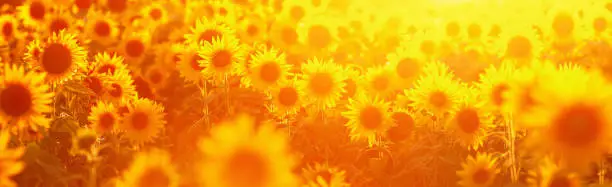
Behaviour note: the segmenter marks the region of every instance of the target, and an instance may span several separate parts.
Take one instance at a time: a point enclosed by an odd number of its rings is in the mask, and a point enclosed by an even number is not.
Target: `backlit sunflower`
[[[184,35],[185,43],[190,44],[200,45],[202,42],[207,43],[212,43],[214,39],[229,38],[235,35],[235,31],[225,23],[219,20],[205,18],[201,18],[195,22],[195,25],[191,28],[191,32]]]
[[[287,52],[297,52],[301,45],[297,31],[298,25],[282,19],[277,19],[270,25],[270,31],[269,35],[270,37],[270,41],[277,47],[283,49]]]
[[[11,138],[9,131],[0,131],[0,186],[9,187],[17,187],[17,185],[11,178],[16,175],[22,172],[25,167],[25,163],[19,160],[25,152],[25,149],[22,147],[9,149],[7,146]]]
[[[492,156],[488,154],[483,154],[479,153],[476,157],[469,156],[465,162],[461,164],[462,166],[462,170],[457,172],[457,175],[461,178],[458,184],[464,187],[486,187],[491,186],[494,181],[496,176],[500,172],[496,165],[496,159],[492,158]]]
[[[301,43],[306,45],[308,50],[309,50],[315,54],[325,54],[330,51],[335,49],[337,45],[338,40],[338,36],[337,32],[338,28],[338,23],[331,17],[325,16],[311,16],[304,19],[299,25],[296,30],[298,34],[299,39]]]
[[[49,15],[51,11],[50,8],[52,4],[47,0],[26,0],[22,5],[17,8],[19,12],[18,16],[23,22],[24,26],[32,27],[39,30],[41,26]]]
[[[278,86],[274,87],[270,93],[272,100],[272,104],[268,108],[275,116],[281,119],[295,114],[301,109],[303,100],[305,96],[302,90],[297,87],[296,83],[296,79],[288,79],[290,80],[281,81]]]
[[[190,82],[197,83],[203,79],[202,71],[205,67],[201,65],[203,58],[197,53],[201,47],[198,45],[189,45],[184,47],[178,55],[179,60],[177,64],[177,68],[182,77],[186,80]]]
[[[377,144],[381,136],[384,136],[388,128],[390,128],[393,124],[390,117],[389,111],[390,104],[376,97],[372,98],[361,93],[356,99],[350,99],[350,103],[348,107],[348,111],[343,112],[342,115],[349,120],[345,125],[350,129],[350,135],[352,140],[367,140],[370,145]]]
[[[159,64],[155,64],[146,68],[146,70],[143,77],[149,84],[152,88],[156,89],[160,89],[164,87],[167,83],[169,81],[170,75],[171,72],[169,72],[167,67],[163,65]]]
[[[568,171],[560,167],[554,163],[553,159],[549,158],[545,158],[540,166],[532,172],[530,172],[531,176],[526,180],[530,187],[556,187],[560,186],[569,187],[579,187],[583,186],[579,175],[576,173]]]
[[[495,111],[505,114],[508,112],[508,104],[507,102],[508,92],[510,88],[511,81],[515,75],[516,68],[512,63],[508,62],[503,62],[499,67],[491,66],[485,70],[484,74],[480,74],[480,81],[478,85],[479,90],[486,101],[486,106]]]
[[[114,54],[110,54],[106,52],[102,52],[95,55],[91,67],[92,74],[111,75],[111,76],[126,73],[129,71],[126,64],[124,64],[124,58],[121,56]]]
[[[397,79],[392,72],[392,70],[387,66],[380,66],[378,67],[374,67],[368,68],[363,78],[360,83],[365,92],[384,98],[389,96],[397,90],[397,83],[398,85]]]
[[[116,42],[119,30],[117,22],[114,20],[109,18],[108,14],[103,13],[94,11],[89,11],[88,19],[85,25],[85,33],[94,41],[100,44],[104,45],[108,45]]]
[[[392,142],[396,143],[408,140],[411,138],[415,131],[414,131],[418,124],[421,124],[422,121],[428,117],[423,116],[419,113],[414,112],[398,106],[393,106],[390,116],[393,124],[386,132],[386,138]]]
[[[540,103],[528,113],[521,115],[527,128],[533,131],[532,135],[533,143],[544,147],[556,158],[561,159],[561,165],[575,171],[584,172],[589,169],[590,163],[598,161],[601,157],[610,147],[612,116],[608,115],[612,110],[612,105],[608,102],[612,95],[612,90],[609,84],[598,74],[581,70],[564,71],[560,70],[553,76],[541,77],[546,84],[539,84],[540,88],[534,95],[535,100]]]
[[[98,136],[94,130],[86,128],[79,128],[76,133],[72,138],[72,144],[70,152],[74,155],[80,155],[87,156],[91,158],[90,156],[93,156],[95,143],[97,142]]]
[[[48,128],[50,119],[45,116],[45,113],[51,112],[51,100],[54,94],[49,89],[48,84],[44,83],[45,73],[36,73],[32,71],[26,72],[23,67],[10,66],[5,66],[3,74],[0,77],[0,116],[2,120],[2,124],[9,126],[6,128],[16,132],[27,128],[31,128],[37,131]]]
[[[3,15],[1,16],[0,17],[0,43],[7,43],[11,42],[20,36],[18,31],[17,29],[19,25],[18,24],[17,19],[15,19],[13,15]]]
[[[315,15],[322,13],[323,9],[319,8],[315,6],[311,3],[304,2],[306,1],[296,0],[285,0],[283,1],[282,2],[282,10],[279,14],[279,16],[291,21],[293,23],[299,23],[304,18],[308,16]]]
[[[120,46],[119,45],[119,50],[123,55],[127,64],[140,64],[145,57],[150,46],[150,41],[151,37],[148,32],[143,30],[135,31],[126,30],[123,35]]]
[[[69,12],[62,10],[56,10],[58,11],[50,12],[45,21],[45,28],[42,29],[46,32],[46,34],[50,35],[54,33],[58,33],[63,30],[67,32],[74,33],[76,25],[75,26],[76,21]]]
[[[297,83],[299,88],[304,91],[306,95],[311,96],[306,99],[307,104],[311,104],[318,109],[322,110],[336,106],[336,103],[345,91],[344,86],[345,74],[341,73],[341,68],[332,61],[334,60],[322,60],[314,58],[301,66],[303,75],[302,79]]]
[[[528,62],[534,59],[539,58],[542,52],[543,48],[543,44],[537,36],[532,27],[528,24],[522,24],[520,25],[514,25],[511,27],[505,27],[505,32],[501,33],[498,42],[498,46],[496,47],[500,49],[500,55],[508,59],[516,60],[520,62]]]
[[[351,186],[345,180],[345,173],[346,172],[334,167],[331,167],[327,164],[320,164],[318,163],[313,166],[311,165],[303,169],[303,176],[307,182],[306,183],[306,187],[346,187]]]
[[[604,38],[608,38],[611,30],[612,24],[612,15],[610,15],[610,11],[606,9],[605,4],[603,3],[596,2],[592,5],[587,7],[584,12],[583,19],[580,26],[584,28],[587,31],[578,30],[578,32],[585,32],[583,35],[590,38],[595,38],[599,39]]]
[[[251,58],[249,66],[250,71],[249,76],[251,80],[253,87],[263,90],[265,90],[275,86],[280,82],[287,79],[288,75],[290,74],[289,71],[292,68],[291,65],[287,64],[285,54],[281,52],[275,48],[270,48],[268,49],[264,49],[257,52]]]
[[[477,95],[477,90],[471,90],[464,92],[464,97],[459,103],[457,108],[451,112],[451,118],[449,122],[449,126],[457,135],[462,145],[475,150],[482,146],[485,138],[493,122],[493,116],[484,107],[484,102],[480,101]]]
[[[243,61],[245,52],[244,49],[237,39],[231,36],[223,36],[223,37],[214,39],[211,43],[206,42],[202,48],[197,52],[202,59],[201,64],[204,68],[202,71],[204,77],[223,82],[225,80],[231,75],[239,75],[243,73],[244,69]]]
[[[267,39],[268,31],[268,20],[256,14],[257,15],[248,16],[243,20],[239,23],[240,29],[238,30],[241,41],[249,44],[261,41]]]
[[[461,96],[462,85],[455,79],[453,74],[448,71],[448,67],[440,63],[429,63],[427,66],[423,76],[417,81],[414,89],[407,90],[403,93],[413,101],[411,105],[419,110],[423,110],[432,115],[440,117],[456,108]]]
[[[157,149],[153,149],[151,150],[137,153],[127,170],[125,170],[121,179],[116,186],[119,187],[178,187],[180,183],[180,177],[177,170],[173,165],[170,154],[163,150]]]
[[[420,76],[423,68],[423,62],[414,57],[410,57],[410,52],[404,47],[398,47],[394,53],[387,55],[388,65],[389,67],[400,81],[399,88],[411,88]]]
[[[23,60],[30,65],[36,65],[40,60],[42,53],[43,49],[43,45],[41,43],[42,41],[38,39],[31,41],[26,45],[26,51],[23,55]]]
[[[79,69],[85,68],[87,51],[76,42],[75,35],[68,33],[64,30],[57,33],[52,34],[46,41],[42,43],[42,49],[38,63],[38,68],[46,73],[46,79],[50,82],[59,82],[69,78]]]
[[[91,128],[95,130],[97,134],[103,135],[109,133],[114,132],[117,127],[119,123],[118,109],[112,103],[108,103],[103,101],[98,101],[91,109],[88,119],[91,124]]]
[[[278,187],[297,186],[297,180],[292,171],[295,165],[295,159],[290,155],[287,140],[283,133],[278,132],[272,124],[265,123],[255,128],[254,119],[246,116],[241,116],[233,120],[225,122],[216,126],[212,129],[210,138],[203,139],[199,145],[200,150],[204,153],[200,169],[200,177],[204,186],[227,187],[243,186],[260,187]]]
[[[135,89],[134,82],[133,78],[126,72],[121,72],[108,77],[108,83],[106,84],[104,89],[106,90],[105,94],[103,98],[107,101],[111,102],[115,104],[125,104],[136,98],[137,98],[137,93]]]
[[[134,99],[131,103],[127,105],[129,112],[123,116],[121,125],[119,126],[121,130],[125,133],[125,137],[135,144],[140,144],[145,143],[151,141],[159,135],[164,128],[166,124],[164,117],[164,107],[161,105],[151,100],[147,99]]]

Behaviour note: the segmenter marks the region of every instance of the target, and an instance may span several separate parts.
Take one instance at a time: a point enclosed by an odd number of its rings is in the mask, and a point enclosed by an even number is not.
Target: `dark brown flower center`
[[[5,87],[0,93],[0,109],[6,114],[12,117],[19,117],[25,114],[32,109],[33,101],[32,94],[28,88],[21,84],[16,84],[8,83]]]
[[[73,63],[72,55],[70,49],[63,45],[58,43],[50,43],[44,50],[41,60],[42,66],[45,71],[50,74],[62,74],[68,72]]]

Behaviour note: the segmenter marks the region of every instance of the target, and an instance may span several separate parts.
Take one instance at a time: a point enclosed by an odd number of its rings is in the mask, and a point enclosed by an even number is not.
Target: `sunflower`
[[[138,96],[133,83],[134,81],[131,75],[128,74],[128,72],[121,72],[108,77],[108,83],[106,84],[104,89],[106,90],[105,94],[103,98],[107,101],[111,102],[115,104],[123,104],[128,103],[132,100],[139,97]]]
[[[584,34],[580,34],[586,36],[590,38],[608,38],[610,33],[610,28],[612,24],[612,16],[610,15],[610,11],[606,9],[605,5],[602,3],[594,3],[590,6],[584,9],[589,11],[583,11],[584,16],[581,22],[581,26],[586,30]],[[583,30],[582,29],[577,31],[579,32]]]
[[[528,62],[534,59],[539,58],[543,49],[543,45],[539,38],[535,37],[537,36],[533,29],[530,25],[526,24],[520,24],[518,25],[514,25],[511,27],[506,27],[505,32],[501,33],[498,42],[498,46],[495,46],[500,49],[500,56],[504,56],[505,58],[510,59],[516,60],[522,62]]]
[[[341,68],[332,61],[334,60],[321,60],[315,57],[316,58],[310,60],[301,66],[303,75],[302,79],[297,83],[299,88],[304,91],[307,96],[312,96],[306,99],[307,104],[311,104],[318,109],[322,110],[334,107],[342,95],[345,91],[344,86],[345,74],[341,73]]]
[[[77,23],[76,22],[70,13],[63,10],[56,10],[58,11],[50,12],[45,22],[45,26],[44,31],[46,31],[50,36],[54,33],[58,33],[63,30],[66,30],[66,32],[74,33],[75,26],[74,23]]]
[[[149,84],[149,85],[155,89],[160,89],[164,87],[167,83],[169,81],[170,75],[171,72],[169,72],[167,67],[163,65],[159,64],[155,64],[150,66],[149,66],[146,70],[143,77]]]
[[[583,186],[580,177],[577,173],[567,171],[563,168],[559,167],[551,158],[545,158],[540,166],[534,171],[529,172],[531,177],[527,179],[527,183],[532,187],[555,187],[559,186],[574,187],[579,187]]]
[[[119,30],[118,25],[116,21],[108,18],[108,14],[103,13],[94,11],[90,11],[87,17],[88,19],[85,25],[85,33],[94,41],[98,43],[106,46],[116,42]]]
[[[4,15],[0,16],[0,43],[9,43],[16,39],[20,36],[17,29],[18,28],[18,24],[17,19],[16,19],[11,15]]]
[[[74,155],[92,156],[94,152],[94,145],[97,141],[98,140],[98,136],[94,130],[86,128],[80,128],[72,138],[72,144],[70,152]]]
[[[487,107],[488,107],[497,112],[500,112],[505,115],[508,111],[508,106],[507,99],[511,81],[515,75],[516,68],[512,63],[505,61],[499,67],[491,66],[485,70],[484,74],[480,74],[480,81],[478,85],[479,90],[481,91],[481,95],[485,97]]]
[[[330,167],[328,164],[322,164],[317,163],[314,166],[310,165],[306,168],[303,169],[303,176],[307,182],[306,187],[346,187],[351,186],[345,180],[345,173],[346,172],[334,167]]]
[[[99,0],[98,2],[103,7],[107,8],[109,12],[117,15],[121,15],[129,11],[131,7],[130,4],[134,3],[131,1],[133,0]]]
[[[311,3],[304,3],[304,1],[298,0],[285,0],[283,1],[282,2],[282,10],[279,15],[281,17],[285,19],[289,20],[293,23],[298,23],[303,20],[303,18],[313,15],[321,14],[324,10],[320,8],[315,6]]]
[[[178,56],[179,60],[177,64],[177,68],[182,77],[186,80],[190,82],[196,83],[200,82],[203,78],[202,74],[202,70],[204,70],[204,66],[201,65],[203,59],[198,53],[200,50],[201,46],[197,45],[189,45],[184,47]]]
[[[74,13],[78,13],[79,12],[88,10],[93,6],[94,6],[97,1],[98,0],[72,0],[73,2],[73,4],[72,9]]]
[[[256,12],[255,15],[248,16],[239,23],[239,28],[240,26],[239,33],[240,39],[246,43],[250,44],[267,39],[268,29],[269,23],[268,25],[268,21],[263,16],[259,16]]]
[[[265,90],[275,86],[280,82],[287,79],[289,71],[292,67],[291,65],[286,63],[286,59],[285,54],[281,52],[275,48],[271,48],[267,49],[263,49],[252,56],[249,67],[250,71],[249,76],[251,80],[253,87],[263,90]]]
[[[455,79],[453,74],[449,72],[448,67],[440,63],[429,63],[424,70],[424,75],[416,83],[415,88],[405,91],[403,94],[412,100],[411,105],[419,110],[423,110],[432,115],[439,117],[441,117],[445,114],[455,109],[460,99],[462,85]]]
[[[338,29],[338,24],[336,20],[327,16],[311,16],[304,19],[297,28],[298,40],[299,38],[300,42],[306,45],[307,49],[311,51],[315,54],[327,54],[327,52],[332,51],[337,47],[338,37],[337,31]]]
[[[26,72],[23,67],[10,66],[5,66],[3,74],[0,78],[0,115],[3,125],[11,125],[7,128],[15,132],[28,128],[32,128],[37,131],[48,128],[50,119],[46,117],[44,113],[51,112],[51,100],[54,94],[49,89],[48,84],[44,83],[45,73]]]
[[[165,151],[160,149],[154,149],[144,152],[139,152],[135,155],[133,160],[127,170],[125,170],[121,179],[116,186],[120,187],[178,187],[180,183],[179,175],[171,160],[171,155]]]
[[[301,103],[303,102],[305,96],[303,91],[296,86],[297,79],[296,78],[285,80],[280,82],[279,85],[271,89],[270,94],[272,101],[271,105],[267,107],[272,114],[281,119],[290,116],[297,114],[302,107]]]
[[[484,138],[486,137],[489,129],[492,125],[494,116],[484,109],[484,102],[479,101],[477,96],[477,90],[470,90],[465,92],[464,97],[458,105],[458,106],[455,110],[451,112],[451,118],[449,125],[457,134],[462,144],[475,150],[482,146]]]
[[[140,12],[145,19],[149,20],[152,24],[153,28],[154,27],[158,25],[162,25],[168,22],[168,12],[160,2],[152,2],[152,3],[142,8]]]
[[[524,119],[519,115],[531,113],[533,109],[538,106],[540,101],[536,100],[536,95],[539,90],[541,84],[545,84],[546,80],[541,77],[555,76],[556,67],[552,63],[542,62],[538,62],[531,65],[516,70],[514,75],[510,81],[509,88],[507,92],[507,107],[515,116],[516,123],[520,126],[524,123],[518,120]]]
[[[580,8],[584,6],[578,5],[578,1],[574,2],[570,2],[556,3],[546,12],[542,25],[543,32],[549,40],[554,40],[561,41],[571,39],[576,36],[579,24],[578,24],[580,19],[577,11],[573,11]]]
[[[282,19],[276,19],[271,25],[269,34],[271,42],[277,47],[283,49],[287,52],[298,52],[301,45],[297,31],[298,25]]]
[[[114,54],[110,54],[106,52],[102,52],[95,55],[94,58],[92,65],[90,67],[93,74],[110,75],[112,76],[115,75],[126,73],[129,71],[126,64],[124,64],[124,58],[121,56]]]
[[[108,103],[103,101],[98,101],[91,109],[88,119],[91,124],[91,128],[95,130],[97,134],[101,134],[100,135],[109,133],[114,132],[117,127],[119,123],[118,109],[112,103]]]
[[[395,92],[397,87],[397,78],[393,76],[392,70],[387,66],[380,66],[368,68],[366,73],[360,83],[365,91],[381,97],[386,98]]]
[[[362,86],[357,83],[362,80],[361,79],[361,74],[359,70],[356,69],[358,68],[352,67],[348,67],[348,66],[343,69],[344,77],[346,78],[344,81],[345,85],[344,90],[345,88],[345,92],[342,94],[341,101],[345,101],[348,102],[348,99],[353,97],[364,91]]]
[[[539,84],[540,88],[534,95],[534,99],[540,103],[529,112],[521,115],[527,129],[533,130],[532,137],[534,145],[542,145],[555,157],[560,159],[563,166],[576,171],[583,172],[589,169],[589,164],[600,159],[610,146],[612,116],[608,115],[612,110],[612,105],[608,102],[612,95],[612,88],[601,75],[584,70],[575,69],[573,70],[559,70],[552,76],[541,77],[544,84]]]
[[[239,75],[243,73],[244,69],[242,63],[244,60],[244,49],[237,39],[231,36],[222,36],[224,37],[213,39],[212,43],[205,42],[202,48],[197,52],[202,59],[201,64],[204,68],[202,71],[204,77],[212,79],[216,81],[223,81],[231,75]]]
[[[19,12],[18,16],[23,22],[24,26],[31,27],[38,29],[44,22],[51,11],[51,3],[47,0],[26,0],[22,5],[17,8]]]
[[[394,125],[389,128],[386,133],[386,138],[393,142],[397,143],[408,140],[411,138],[417,125],[427,117],[419,116],[419,114],[404,108],[398,106],[394,106],[390,115],[390,117]]]
[[[428,62],[436,59],[440,55],[441,51],[440,39],[442,34],[437,30],[433,30],[429,30],[416,32],[415,34],[400,43],[400,47],[404,48],[404,53],[408,56],[416,59],[422,62]]]
[[[26,51],[24,54],[23,58],[24,62],[28,63],[28,65],[33,65],[37,64],[40,60],[43,49],[43,45],[41,44],[41,40],[37,39],[36,40],[30,41],[26,46]]]
[[[390,116],[388,112],[390,105],[389,103],[382,100],[377,97],[371,98],[362,93],[355,99],[350,99],[350,103],[348,107],[348,111],[343,112],[341,115],[350,120],[345,124],[350,130],[350,135],[352,140],[367,140],[370,145],[373,145],[379,143],[376,139],[383,135],[393,125]]]
[[[151,36],[147,31],[142,30],[134,31],[136,30],[129,31],[131,30],[126,30],[121,40],[120,48],[119,49],[123,55],[125,59],[128,64],[140,64],[145,57],[150,46],[150,42]]]
[[[58,33],[55,33],[44,42],[42,44],[42,50],[38,62],[38,68],[47,74],[46,79],[51,82],[60,82],[71,77],[78,69],[85,68],[87,51],[78,44],[74,34],[69,34],[63,30]]]
[[[492,156],[488,154],[483,154],[479,153],[476,157],[469,156],[466,161],[467,162],[462,163],[462,170],[457,172],[457,175],[462,179],[457,183],[461,186],[468,187],[484,187],[491,186],[495,178],[499,171],[496,166],[496,159],[492,158]]]
[[[96,96],[103,97],[107,90],[106,89],[108,82],[108,77],[105,75],[94,75],[90,74],[83,77],[82,81],[84,85],[92,91]]]
[[[204,154],[200,169],[200,177],[204,186],[227,187],[241,186],[264,187],[276,187],[297,186],[297,180],[292,171],[295,164],[295,160],[289,152],[289,147],[286,137],[280,132],[276,131],[274,125],[266,123],[262,124],[256,129],[254,119],[243,115],[233,120],[224,122],[212,129],[210,138],[203,139],[198,146]]]
[[[229,38],[235,35],[235,30],[234,30],[221,20],[212,20],[204,17],[196,21],[195,25],[190,29],[192,31],[189,33],[184,35],[185,41],[188,44],[201,45],[202,42],[207,43],[212,43],[216,39],[224,38]]]
[[[125,136],[135,144],[142,144],[151,141],[164,129],[166,122],[164,118],[164,108],[162,105],[158,104],[151,100],[147,99],[134,99],[131,104],[127,105],[129,112],[123,116],[122,121],[120,128],[125,134]]]
[[[424,63],[416,58],[409,56],[412,54],[404,47],[398,47],[394,53],[387,55],[388,65],[392,70],[395,75],[401,82],[400,88],[411,88],[416,81],[420,77],[424,64]]]
[[[7,131],[0,131],[0,186],[9,187],[17,187],[17,185],[11,178],[16,175],[22,172],[26,165],[21,161],[19,161],[20,157],[25,153],[25,149],[22,147],[10,149],[7,146],[10,140],[10,133]]]

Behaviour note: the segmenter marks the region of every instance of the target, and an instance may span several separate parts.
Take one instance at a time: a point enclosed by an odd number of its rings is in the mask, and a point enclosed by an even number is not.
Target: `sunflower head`
[[[184,35],[185,42],[189,44],[199,45],[202,43],[212,43],[214,39],[219,39],[224,37],[228,38],[235,35],[235,30],[228,26],[223,20],[209,19],[204,17],[196,21],[194,26],[190,30],[192,31],[189,33]]]
[[[345,91],[344,86],[345,74],[341,73],[341,68],[331,60],[321,60],[317,58],[313,58],[301,66],[303,75],[302,80],[298,83],[300,88],[308,95],[311,96],[308,102],[317,108],[322,109],[331,108],[335,106],[337,102]]]
[[[165,115],[163,106],[151,100],[147,99],[136,99],[131,102],[128,106],[129,112],[123,116],[122,121],[120,128],[125,133],[126,137],[130,140],[135,144],[141,144],[146,142],[151,141],[161,133],[165,126],[166,122],[164,118]]]
[[[456,132],[457,136],[463,145],[464,145],[475,150],[482,146],[484,139],[487,135],[489,129],[493,123],[493,115],[484,108],[484,102],[478,102],[477,91],[469,89],[468,91],[464,92],[464,97],[455,110],[451,112],[451,117],[449,126]]]
[[[179,175],[171,160],[169,153],[165,151],[156,149],[144,152],[138,152],[135,156],[132,162],[121,178],[117,185],[119,187],[154,187],[158,186],[171,187],[178,187],[180,182],[179,179]]]
[[[243,64],[245,51],[245,47],[241,44],[237,38],[230,36],[224,36],[224,37],[213,39],[211,43],[204,43],[204,45],[198,53],[202,59],[201,64],[204,68],[201,72],[205,78],[209,78],[217,82],[225,82],[230,75],[239,75],[243,74],[245,66]]]
[[[463,86],[455,79],[453,74],[448,71],[448,67],[440,63],[431,63],[424,69],[424,76],[419,79],[413,89],[405,91],[405,95],[411,97],[412,102],[411,105],[419,110],[423,110],[435,116],[440,117],[452,110],[456,107],[460,99],[459,97],[463,88]]]
[[[23,21],[24,25],[29,27],[38,28],[38,25],[44,22],[50,14],[51,10],[52,3],[47,0],[28,0],[18,7],[19,15],[18,17]]]
[[[93,106],[89,115],[88,119],[91,123],[91,127],[95,130],[97,134],[105,134],[114,132],[119,124],[120,119],[118,113],[118,109],[111,103],[100,101]]]
[[[96,144],[98,139],[98,136],[94,130],[85,128],[77,129],[77,133],[73,136],[72,141],[71,153],[76,155],[78,154],[88,156],[93,154],[94,144]]]
[[[250,71],[249,76],[251,80],[254,87],[260,89],[264,90],[275,86],[280,82],[286,80],[289,74],[289,70],[292,68],[291,65],[287,64],[285,54],[274,48],[269,48],[256,52],[256,54],[251,57],[251,62],[249,66]]]
[[[478,85],[482,95],[486,98],[487,104],[491,109],[502,112],[508,112],[508,96],[510,88],[511,81],[515,75],[516,68],[511,62],[507,62],[502,63],[499,67],[491,66],[485,70],[484,74],[481,74],[480,81]]]
[[[58,33],[55,33],[42,43],[42,50],[39,57],[38,64],[38,68],[47,74],[47,80],[51,82],[58,82],[70,78],[77,70],[85,68],[87,52],[78,43],[75,35],[67,33],[64,29]]]
[[[89,11],[87,17],[92,20],[87,21],[84,30],[87,35],[91,37],[92,40],[98,43],[106,46],[116,42],[119,31],[118,26],[120,25],[114,20],[109,18],[109,14],[96,11]]]
[[[377,97],[371,98],[362,93],[356,100],[351,99],[348,107],[348,111],[342,113],[343,117],[350,119],[345,125],[350,129],[351,135],[351,139],[356,140],[367,140],[370,145],[373,145],[377,143],[377,138],[385,134],[387,129],[393,125],[388,111],[389,107],[389,103],[379,99]]]
[[[298,113],[305,96],[304,92],[296,85],[297,80],[294,78],[283,81],[269,93],[273,101],[272,105],[267,108],[277,117],[281,118],[289,116],[294,115]]]
[[[476,157],[469,156],[466,161],[462,165],[462,170],[457,172],[457,174],[460,178],[460,181],[457,183],[461,186],[468,187],[484,187],[489,186],[493,183],[496,176],[499,172],[499,168],[498,170],[497,167],[496,159],[491,156],[491,155],[479,153]]]
[[[308,182],[306,186],[311,187],[321,187],[325,186],[334,187],[346,187],[351,186],[345,180],[345,172],[337,168],[329,166],[328,164],[322,164],[316,163],[318,164],[308,166],[308,167],[303,169],[303,175],[304,179]]]
[[[530,175],[527,181],[531,186],[542,187],[554,187],[559,186],[574,187],[578,187],[583,186],[579,174],[574,172],[571,172],[564,168],[559,166],[551,157],[545,157],[538,168],[530,172],[529,171]]]

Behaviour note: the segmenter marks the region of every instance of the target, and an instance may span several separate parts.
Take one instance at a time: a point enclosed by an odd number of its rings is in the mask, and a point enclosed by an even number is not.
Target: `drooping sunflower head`
[[[315,58],[308,61],[307,63],[302,65],[302,72],[303,76],[298,85],[311,98],[307,98],[309,103],[320,109],[332,108],[340,98],[345,91],[344,86],[345,74],[341,73],[341,68],[331,60],[322,60]]]
[[[345,172],[337,168],[329,166],[328,164],[320,164],[318,163],[314,165],[310,165],[303,169],[303,173],[302,175],[306,181],[306,187],[322,187],[326,186],[331,187],[346,187],[351,186],[345,180]]]
[[[290,155],[286,137],[275,129],[271,124],[264,123],[255,129],[254,119],[246,116],[241,116],[233,120],[227,121],[217,126],[211,132],[211,137],[201,140],[199,147],[204,155],[200,171],[201,177],[203,185],[210,186],[224,187],[245,186],[259,187],[274,186],[293,186],[297,185],[297,180],[292,171],[295,165],[295,161],[292,155]]]
[[[470,156],[467,159],[462,165],[462,170],[457,172],[457,175],[460,177],[460,181],[457,183],[461,186],[468,187],[484,187],[489,186],[493,183],[496,176],[499,172],[495,158],[488,154],[483,154],[479,153],[476,157]]]
[[[259,51],[251,57],[251,62],[249,66],[250,71],[249,76],[251,80],[254,87],[260,89],[265,90],[278,85],[278,83],[287,79],[292,65],[286,63],[286,59],[285,54],[281,52],[275,48],[270,48]]]
[[[350,120],[345,124],[350,130],[352,140],[367,140],[370,145],[373,145],[377,143],[377,138],[384,135],[388,128],[392,126],[392,121],[390,121],[390,115],[388,111],[390,104],[376,97],[374,98],[361,94],[356,100],[351,99],[347,110],[341,114]]]
[[[127,170],[125,170],[121,179],[116,186],[121,187],[178,187],[180,183],[180,177],[177,170],[173,165],[170,155],[166,151],[158,149],[154,149],[149,151],[137,153]]]
[[[503,113],[508,111],[508,99],[507,99],[510,87],[511,81],[515,75],[516,69],[514,65],[510,62],[503,62],[500,67],[490,66],[480,77],[480,82],[478,85],[479,89],[487,102],[488,107],[492,109]]]
[[[118,115],[118,110],[116,106],[111,103],[104,102],[99,100],[92,108],[90,113],[87,119],[91,122],[91,126],[96,132],[96,133],[101,135],[114,132],[117,128],[119,124],[120,119]]]
[[[226,36],[214,39],[211,43],[204,43],[204,45],[198,53],[203,60],[201,64],[204,68],[202,71],[204,77],[212,79],[221,82],[226,80],[230,75],[241,75],[244,71],[244,67],[242,63],[244,60],[245,48],[239,42],[237,38],[230,36]]]
[[[140,144],[151,141],[159,135],[165,127],[166,121],[164,118],[164,107],[154,101],[147,99],[134,99],[131,104],[128,105],[129,112],[123,116],[122,121],[120,128],[125,134],[128,139],[135,144]]]
[[[39,69],[47,74],[47,81],[52,82],[58,82],[69,78],[79,69],[85,68],[87,52],[78,44],[75,35],[68,33],[64,30],[57,33],[55,33],[42,43],[42,50],[37,64]]]
[[[26,72],[23,67],[10,66],[6,66],[0,80],[0,116],[2,116],[3,124],[8,125],[7,129],[10,129],[15,132],[28,128],[34,129],[36,131],[49,128],[49,119],[44,116],[46,113],[51,111],[50,104],[53,93],[49,92],[49,86],[44,83],[45,73],[37,73],[32,71]]]

